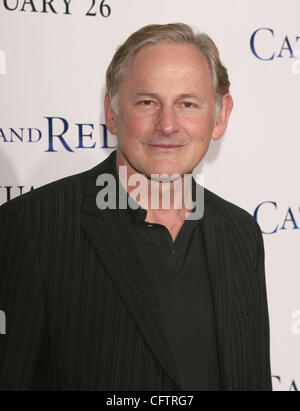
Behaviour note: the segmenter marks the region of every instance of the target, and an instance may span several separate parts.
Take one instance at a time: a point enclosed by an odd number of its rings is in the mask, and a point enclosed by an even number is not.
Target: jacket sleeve
[[[37,365],[42,338],[43,320],[44,311],[43,306],[41,273],[36,248],[34,244],[30,226],[25,222],[21,213],[13,208],[8,203],[0,207],[0,308],[2,316],[2,332],[0,336],[0,391],[9,390],[30,390]],[[3,322],[5,317],[5,331]]]
[[[265,271],[265,254],[263,237],[259,226],[257,224],[258,246],[257,257],[256,261],[255,280],[256,307],[255,307],[252,325],[253,327],[253,331],[250,337],[250,350],[252,351],[250,367],[254,367],[255,370],[253,374],[256,375],[253,389],[256,391],[272,391],[272,382],[270,360],[270,340],[269,319],[267,295]]]

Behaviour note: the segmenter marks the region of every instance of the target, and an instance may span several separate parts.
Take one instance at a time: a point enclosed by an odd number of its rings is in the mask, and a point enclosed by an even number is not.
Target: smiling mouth
[[[148,146],[153,149],[158,150],[175,150],[180,148],[184,146],[182,145],[175,145],[167,144],[169,145],[163,144],[159,144],[155,145],[149,144]]]

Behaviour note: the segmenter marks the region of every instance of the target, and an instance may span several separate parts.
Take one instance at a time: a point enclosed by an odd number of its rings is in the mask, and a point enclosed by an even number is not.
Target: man
[[[97,390],[267,390],[271,390],[268,311],[265,282],[263,241],[259,226],[248,213],[204,189],[204,218],[196,218],[203,199],[198,196],[199,188],[194,179],[185,184],[184,175],[190,175],[207,151],[211,138],[218,140],[224,134],[233,105],[227,72],[220,60],[218,50],[210,38],[204,34],[194,34],[190,27],[183,24],[149,25],[134,33],[117,51],[107,71],[107,91],[105,99],[106,124],[110,132],[118,136],[118,147],[107,159],[89,171],[62,179],[9,202],[0,209],[1,238],[0,281],[0,307],[6,314],[7,332],[0,340],[0,389]],[[139,176],[143,187],[137,197],[129,180]],[[176,207],[179,196],[187,192],[187,201]],[[116,200],[117,207],[105,207],[105,201]],[[103,185],[112,176],[117,184]],[[169,207],[161,206],[169,193]],[[119,207],[124,198],[131,207]],[[152,200],[159,202],[159,207],[152,207]],[[152,189],[154,181],[159,190]]]

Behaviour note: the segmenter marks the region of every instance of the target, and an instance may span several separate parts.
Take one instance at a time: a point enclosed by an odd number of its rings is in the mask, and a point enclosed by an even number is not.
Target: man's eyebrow
[[[159,99],[160,97],[156,93],[152,93],[141,91],[142,92],[133,93],[133,96],[136,97],[141,97],[143,96],[155,98]],[[192,93],[184,93],[176,96],[176,99],[184,98],[188,98],[203,99],[203,96],[198,96]]]
[[[133,93],[134,98],[135,97],[139,97],[144,96],[155,98],[159,98],[159,96],[157,95],[158,94],[152,93],[141,91],[142,92]]]
[[[179,94],[178,98],[199,98],[201,97],[191,93],[185,93],[180,95]]]

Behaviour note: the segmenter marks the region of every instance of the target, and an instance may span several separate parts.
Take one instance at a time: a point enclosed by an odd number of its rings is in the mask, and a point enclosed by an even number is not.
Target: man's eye
[[[186,108],[194,108],[195,107],[194,103],[190,102],[183,102],[182,105]]]
[[[140,102],[141,105],[150,106],[153,102],[154,101],[148,100],[144,100]]]

